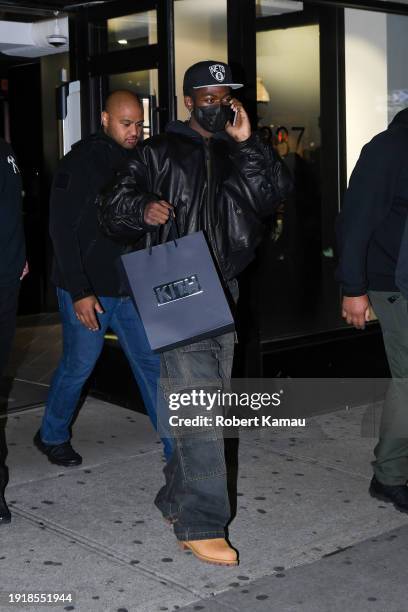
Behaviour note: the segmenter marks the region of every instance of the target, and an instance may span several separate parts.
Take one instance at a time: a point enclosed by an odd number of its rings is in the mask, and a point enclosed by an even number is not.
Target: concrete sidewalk
[[[404,590],[405,576],[401,575],[408,541],[408,517],[367,495],[374,439],[360,436],[367,408],[311,417],[309,431],[245,434],[240,439],[237,516],[230,527],[230,539],[240,552],[240,567],[222,568],[201,563],[189,553],[179,551],[171,528],[165,524],[152,502],[162,482],[163,459],[160,444],[146,416],[90,398],[83,407],[74,428],[74,447],[85,457],[81,468],[64,469],[52,465],[33,447],[32,438],[39,425],[43,407],[7,416],[6,433],[9,450],[10,483],[6,492],[13,515],[12,523],[0,529],[0,610],[79,610],[83,612],[151,612],[180,609],[213,611],[236,610],[331,612],[338,610],[396,612],[408,611]],[[7,604],[6,594],[15,592],[72,593],[74,601],[49,607]]]

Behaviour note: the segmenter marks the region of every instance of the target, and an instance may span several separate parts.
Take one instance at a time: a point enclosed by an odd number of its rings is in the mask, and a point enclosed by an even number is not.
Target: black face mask
[[[194,107],[192,113],[199,124],[202,128],[209,132],[215,133],[224,130],[226,124],[228,120],[232,122],[234,114],[229,105],[217,104],[211,104],[213,105],[198,107]]]

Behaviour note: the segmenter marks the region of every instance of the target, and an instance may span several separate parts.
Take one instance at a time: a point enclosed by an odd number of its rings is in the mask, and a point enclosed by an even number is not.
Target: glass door
[[[73,24],[71,37],[75,51],[72,57],[73,71],[73,78],[80,79],[84,94],[83,115],[83,134],[95,131],[99,126],[103,102],[109,92],[118,88],[124,88],[132,90],[142,98],[145,109],[146,123],[145,138],[164,128],[167,122],[175,117],[173,20],[173,0],[144,0],[138,3],[136,10],[134,4],[120,0],[109,5],[91,6],[78,17]]]
[[[258,128],[263,139],[270,142],[284,160],[292,176],[294,187],[292,194],[271,221],[268,233],[258,257],[257,285],[263,287],[259,302],[260,330],[261,337],[273,339],[316,331],[319,326],[324,325],[325,315],[323,276],[324,259],[333,256],[332,251],[324,252],[322,236],[321,153],[321,116],[320,57],[320,28],[318,23],[279,28],[279,19],[276,28],[258,31],[256,36],[257,54],[257,102]],[[265,282],[268,277],[274,282]]]

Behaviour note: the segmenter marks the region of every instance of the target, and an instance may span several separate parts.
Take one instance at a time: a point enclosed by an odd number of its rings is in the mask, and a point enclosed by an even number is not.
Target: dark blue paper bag
[[[234,330],[234,320],[203,233],[200,231],[150,248],[129,253],[121,257],[131,291],[141,318],[151,347],[154,352],[160,352],[197,341],[204,338],[216,336]]]

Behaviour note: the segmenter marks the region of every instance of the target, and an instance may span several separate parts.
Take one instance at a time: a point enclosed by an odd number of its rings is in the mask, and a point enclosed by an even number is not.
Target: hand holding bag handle
[[[149,255],[151,255],[153,246],[155,246],[159,244],[160,225],[159,224],[154,232],[148,232],[146,240],[146,247],[149,251]],[[171,210],[168,222],[166,222],[170,224],[169,236],[172,231],[174,237],[170,239],[173,240],[175,247],[177,247],[177,239],[180,238],[178,226],[174,211],[175,210]],[[155,241],[153,241],[152,236],[153,233],[155,233]]]

